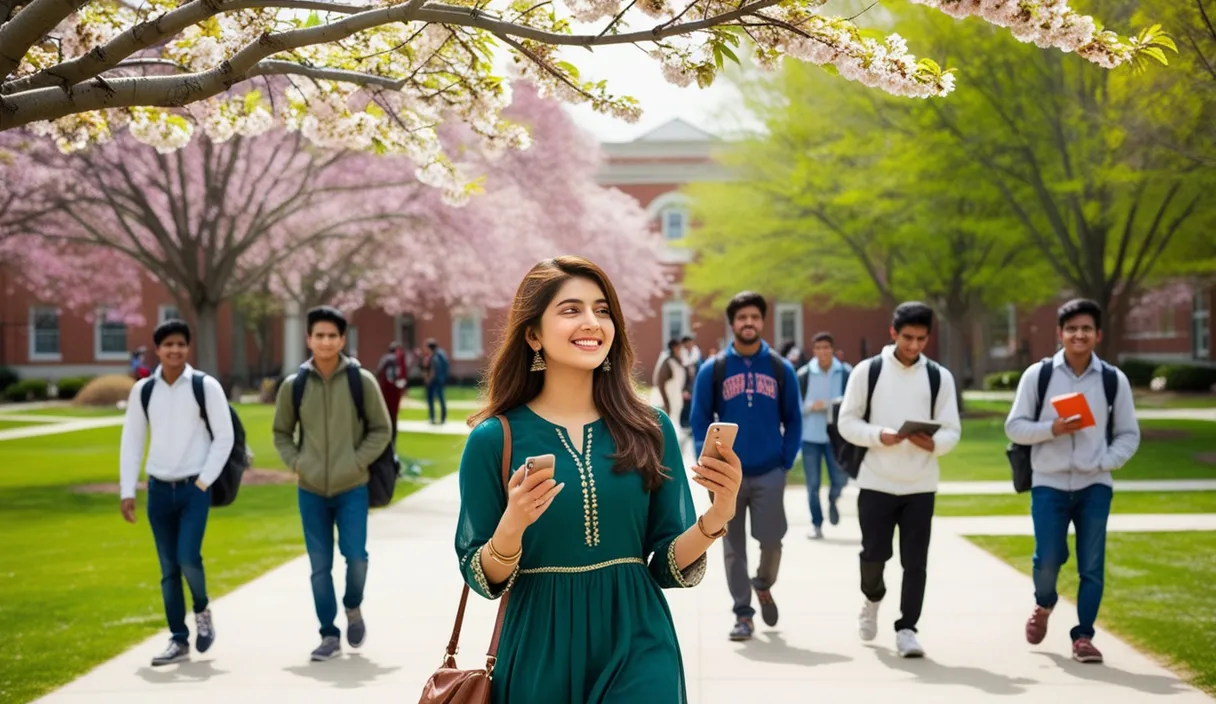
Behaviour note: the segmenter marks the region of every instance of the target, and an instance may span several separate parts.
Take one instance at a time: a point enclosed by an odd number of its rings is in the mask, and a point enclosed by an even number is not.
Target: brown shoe
[[[1094,646],[1089,638],[1082,637],[1073,642],[1073,659],[1078,662],[1085,663],[1103,663],[1103,657],[1101,652]]]
[[[1030,644],[1037,645],[1043,641],[1047,632],[1048,624],[1048,620],[1052,610],[1041,607],[1036,605],[1034,612],[1026,624],[1025,631],[1026,639]]]
[[[770,590],[761,590],[757,589],[756,592],[761,608],[761,614],[765,624],[771,627],[775,626],[778,621],[778,610]]]

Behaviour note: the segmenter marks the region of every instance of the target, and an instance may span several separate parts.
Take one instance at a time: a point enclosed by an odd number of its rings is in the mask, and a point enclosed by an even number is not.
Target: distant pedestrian
[[[807,487],[812,529],[808,537],[815,539],[823,539],[822,527],[824,519],[820,497],[823,468],[826,464],[830,484],[828,498],[829,520],[832,525],[838,525],[840,518],[837,504],[849,477],[839,465],[836,454],[839,443],[834,443],[832,435],[837,434],[832,411],[841,402],[852,367],[834,356],[834,339],[830,333],[820,332],[813,339],[813,358],[798,370],[798,378],[803,403],[802,407],[803,419],[802,455]]]
[[[377,370],[377,379],[389,413],[392,435],[392,444],[396,445],[398,419],[400,406],[406,387],[406,370],[403,350],[399,341],[390,343],[388,351],[380,360]]]
[[[428,362],[426,382],[426,390],[429,418],[431,423],[441,425],[446,423],[447,408],[446,403],[446,386],[448,379],[450,364],[447,354],[434,339],[428,339],[426,345],[428,352]],[[435,410],[436,402],[440,408],[440,413],[437,421]]]

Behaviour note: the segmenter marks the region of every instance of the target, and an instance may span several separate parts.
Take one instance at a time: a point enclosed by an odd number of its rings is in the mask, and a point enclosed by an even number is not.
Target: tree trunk
[[[955,380],[956,398],[960,414],[962,414],[964,406],[963,397],[963,390],[967,373],[966,366],[966,333],[967,315],[947,314],[944,319],[945,327],[944,345],[942,351],[944,358],[941,363],[952,373]]]
[[[219,366],[218,355],[218,306],[214,302],[195,302],[193,306],[195,311],[197,328],[195,338],[197,369],[212,375],[218,375]]]

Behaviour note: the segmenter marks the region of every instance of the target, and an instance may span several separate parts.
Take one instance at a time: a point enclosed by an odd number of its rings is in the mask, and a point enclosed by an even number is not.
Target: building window
[[[353,325],[348,325],[345,337],[346,342],[344,352],[347,356],[358,361],[359,332],[358,327]]]
[[[779,302],[776,306],[775,317],[776,322],[775,337],[775,346],[779,349],[788,342],[792,342],[801,349],[803,345],[803,324],[802,307],[800,303],[783,303]]]
[[[184,320],[180,314],[179,310],[175,305],[167,304],[158,306],[158,324],[160,324],[170,320]]]
[[[45,307],[35,307],[30,309],[29,324],[30,352],[29,356],[31,361],[57,361],[61,360],[59,311],[55,308]]]
[[[675,206],[671,206],[662,211],[661,216],[661,223],[663,236],[665,240],[672,241],[683,239],[687,233],[687,226],[688,214],[686,208]]]
[[[1017,324],[1016,307],[1012,303],[997,308],[990,313],[987,321],[990,340],[989,356],[994,359],[1010,359],[1016,355],[1017,339]]]
[[[690,309],[687,303],[683,301],[669,301],[663,304],[662,312],[663,338],[662,342],[665,350],[668,342],[673,339],[679,340],[686,335],[691,334],[690,317]]]
[[[111,320],[107,309],[100,309],[97,314],[95,322],[95,360],[128,360],[130,353],[127,342],[127,327],[125,322]]]
[[[453,318],[453,330],[452,359],[457,360],[476,360],[482,356],[482,315],[480,311],[466,311],[456,314]]]
[[[1210,293],[1204,290],[1194,292],[1192,312],[1192,324],[1193,356],[1197,359],[1208,359],[1211,355],[1211,312],[1209,304]]]

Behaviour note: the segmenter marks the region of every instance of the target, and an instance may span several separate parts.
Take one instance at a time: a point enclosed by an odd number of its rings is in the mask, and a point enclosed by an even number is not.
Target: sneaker
[[[761,590],[757,589],[756,593],[760,603],[762,617],[766,625],[772,627],[776,625],[778,621],[778,609],[772,597],[770,590]]]
[[[736,622],[730,633],[730,640],[735,641],[741,641],[750,640],[754,632],[754,623],[751,618],[739,618]]]
[[[824,536],[821,527],[816,526],[812,528],[812,530],[808,532],[807,538],[817,540],[823,539]]]
[[[896,636],[898,653],[900,657],[909,658],[919,658],[924,656],[924,651],[917,640],[916,633],[910,629],[904,629],[897,632]]]
[[[839,525],[840,516],[839,511],[835,502],[831,502],[829,506],[829,520],[832,525]]]
[[[1100,651],[1094,646],[1089,638],[1082,637],[1074,641],[1072,658],[1077,662],[1086,663],[1103,663],[1103,657]]]
[[[171,640],[167,648],[161,653],[152,659],[151,666],[156,667],[184,662],[189,660],[190,648],[189,644]]]
[[[213,643],[215,638],[214,628],[210,610],[209,608],[196,614],[196,627],[197,633],[195,646],[198,652],[203,653],[207,651]]]
[[[365,640],[366,634],[366,628],[360,608],[346,609],[346,615],[348,624],[347,629],[347,638],[349,645],[353,648],[358,648],[362,646]]]
[[[1041,607],[1036,605],[1035,609],[1025,626],[1025,633],[1027,642],[1033,645],[1037,645],[1043,641],[1047,632],[1048,626],[1048,620],[1052,610]]]
[[[328,661],[341,655],[341,651],[340,638],[336,636],[325,636],[319,646],[311,652],[311,661]]]
[[[878,629],[877,619],[879,608],[881,602],[877,601],[869,601],[867,598],[858,618],[859,634],[863,641],[871,641],[876,637]]]

